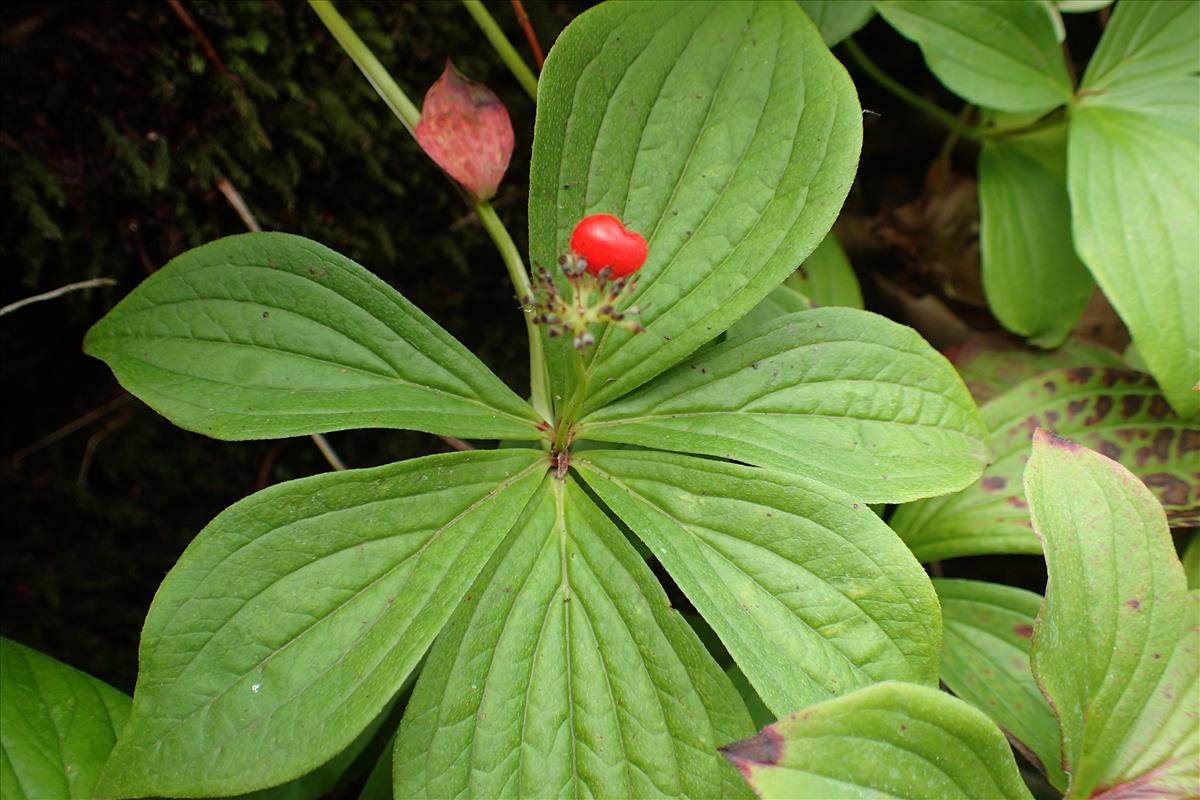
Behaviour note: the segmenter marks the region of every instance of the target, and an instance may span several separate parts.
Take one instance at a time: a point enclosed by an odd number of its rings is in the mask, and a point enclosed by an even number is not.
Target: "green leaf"
[[[827,45],[832,47],[859,30],[875,15],[874,6],[872,0],[799,0],[800,6],[816,25]]]
[[[1006,329],[1028,338],[1036,346],[1051,348],[1060,346],[1075,326],[1089,300],[1094,285],[1091,276],[1074,251],[1071,239],[1071,212],[1065,184],[1066,127],[1016,139],[985,142],[979,161],[980,241],[983,284],[989,307]]]
[[[1079,445],[1038,430],[1024,480],[1035,529],[1043,542],[1048,572],[1047,594],[1034,634],[1032,652],[1033,674],[1060,718],[1065,768],[1072,775],[1068,798],[1087,798],[1103,793],[1113,796],[1195,797],[1200,786],[1200,730],[1195,721],[1200,704],[1200,593],[1189,593],[1162,508],[1140,480],[1117,463]]]
[[[864,304],[857,278],[845,252],[834,234],[830,232],[804,262],[798,271],[788,278],[787,284],[806,296],[819,306],[841,306],[862,309]]]
[[[995,0],[987,3],[970,0],[879,0],[876,10],[901,34],[919,45],[929,68],[947,88],[971,102],[988,108],[1013,112],[1043,112],[1072,101],[1072,87],[1052,20],[1038,0]]]
[[[364,427],[405,428],[470,438],[536,438],[537,414],[459,343],[385,283],[354,262],[315,242],[282,233],[254,233],[225,238],[184,253],[146,280],[87,333],[84,350],[108,363],[123,386],[181,427],[221,439],[271,438]]]
[[[1200,392],[1193,389],[1200,381],[1200,224],[1200,48],[1200,3],[1151,1],[1118,3],[1085,77],[1070,125],[1068,176],[1077,251],[1130,331],[1137,348],[1175,409],[1186,418],[1200,413]]]
[[[1125,360],[1117,351],[1078,339],[1070,339],[1057,349],[1048,351],[1026,347],[1006,336],[985,334],[974,336],[945,351],[977,402],[984,403],[1002,394],[1023,381],[1054,369],[1072,367],[1102,367],[1129,368]]]
[[[777,715],[883,680],[895,679],[936,685],[941,618],[930,582],[906,548],[866,505],[832,487],[788,474],[668,453],[596,450],[576,456],[572,463],[595,492],[643,541],[715,631],[768,707]]]
[[[1189,590],[1200,588],[1200,530],[1192,534],[1182,559],[1187,580]]]
[[[1058,721],[1032,676],[1029,654],[1035,619],[1043,598],[1032,592],[998,584],[967,580],[933,579],[943,613],[943,647],[941,661],[941,680],[956,695],[982,711],[1019,743],[1019,748],[1048,778],[1051,784],[1061,792],[1067,789],[1067,777],[1062,769]]]
[[[850,798],[962,799],[1031,797],[1021,780],[1007,740],[985,715],[965,703],[935,689],[889,681],[811,707],[784,718],[756,736],[722,749],[761,797],[788,800]]]
[[[708,455],[803,474],[844,490],[868,502],[897,502],[954,491],[977,479],[985,459],[985,430],[972,400],[951,366],[914,331],[865,311],[823,307],[782,317],[702,352],[635,393],[584,418],[577,427],[577,438],[619,442]]]
[[[1200,102],[1195,95],[1199,83],[1200,53],[1197,46],[1200,35],[1200,10],[1190,0],[1145,0],[1140,2],[1118,3],[1094,55],[1088,65],[1080,90],[1079,111],[1101,107],[1143,112],[1173,122],[1180,132],[1196,136],[1195,127],[1200,110]]]
[[[546,475],[546,455],[539,451],[507,449],[431,456],[378,468],[325,474],[268,488],[230,507],[202,531],[161,585],[143,628],[139,675],[131,719],[103,776],[100,792],[107,796],[212,796],[265,788],[305,774],[343,750],[393,697]]]
[[[754,730],[740,698],[624,536],[574,481],[546,483],[487,567],[432,650],[401,727],[393,767],[396,797],[675,797],[738,793],[739,777],[717,754],[718,744]]]
[[[815,306],[808,297],[793,287],[795,282],[791,275],[784,283],[777,287],[727,331],[727,337],[739,337],[743,334],[791,313],[810,309]]]
[[[902,505],[891,518],[891,525],[921,561],[996,553],[1041,553],[1041,548],[1032,531],[1020,480],[1033,430],[1042,427],[1073,438],[1119,461],[1149,485],[1168,509],[1173,525],[1200,526],[1200,474],[1195,453],[1200,452],[1200,427],[1179,421],[1148,374],[1112,368],[1077,367],[1050,371],[1025,381],[982,407],[994,457],[977,482],[958,493]]]
[[[587,367],[586,397],[578,397],[581,413],[603,406],[667,369],[725,330],[775,288],[815,247],[833,223],[852,182],[861,145],[861,113],[853,83],[796,3],[610,3],[583,13],[560,35],[540,77],[529,203],[531,259],[549,266],[566,250],[572,229],[585,214],[611,212],[648,239],[649,253],[635,295],[623,302],[639,304],[645,332],[637,334],[612,326],[601,331]],[[547,339],[556,394],[571,402],[573,385],[570,344]]]
[[[0,751],[0,795],[7,800],[45,800],[49,798],[91,798],[101,771],[129,715],[131,698],[97,679],[30,648],[0,636]]]
[[[410,688],[415,676],[411,671],[402,687],[370,724],[339,754],[316,769],[296,779],[280,785],[238,796],[235,800],[323,800],[340,784],[356,780],[377,763],[383,750],[380,746],[394,742],[394,731],[400,719],[396,706],[401,699],[407,699],[406,690]],[[390,747],[382,757],[390,760]]]

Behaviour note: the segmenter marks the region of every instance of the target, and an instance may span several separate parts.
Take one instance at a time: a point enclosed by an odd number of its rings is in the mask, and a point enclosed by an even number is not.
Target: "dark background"
[[[165,2],[81,3],[12,0],[0,11],[3,77],[0,305],[93,276],[113,278],[117,285],[65,295],[0,317],[5,414],[0,450],[4,519],[0,632],[132,692],[140,627],[157,585],[194,535],[222,509],[260,487],[329,469],[309,439],[226,444],[179,430],[121,390],[106,367],[80,351],[84,331],[151,272],[187,248],[246,229],[216,185],[223,176],[238,189],[263,226],[316,238],[379,274],[467,345],[521,394],[527,384],[523,329],[501,260],[446,178],[426,159],[309,9],[302,2],[185,0],[181,4],[213,50]],[[979,289],[973,145],[948,139],[947,131],[879,89],[852,69],[868,114],[861,172],[837,229],[859,273],[868,307],[915,326],[937,346],[949,346],[974,331],[996,330]],[[523,250],[527,177],[534,107],[458,2],[342,2],[338,7],[417,103],[451,56],[463,72],[495,89],[508,107],[516,133],[516,153],[494,205]],[[856,39],[893,76],[953,112],[962,105],[926,72],[919,51],[876,19]],[[350,467],[371,466],[448,449],[439,439],[418,433],[353,431],[328,436]],[[1041,559],[969,559],[946,571],[1042,588]],[[544,49],[586,3],[528,0],[527,7]],[[1120,346],[1125,333],[1100,299],[1081,325],[1093,337]],[[1094,15],[1068,21],[1077,64],[1099,35]],[[528,61],[528,48],[508,2],[489,7]]]

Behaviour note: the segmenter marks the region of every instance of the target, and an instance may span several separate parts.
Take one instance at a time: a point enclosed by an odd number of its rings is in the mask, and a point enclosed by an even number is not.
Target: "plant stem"
[[[500,252],[521,305],[528,336],[530,355],[530,375],[532,403],[536,411],[547,421],[554,419],[550,402],[550,387],[540,330],[533,321],[531,312],[524,307],[525,299],[533,294],[529,276],[520,253],[507,230],[496,214],[494,208],[486,201],[479,200],[474,202],[473,207],[484,227]]]
[[[978,142],[1003,140],[1054,127],[1064,123],[1065,119],[1060,109],[1033,123],[1010,128],[987,128],[969,125],[960,118],[919,96],[888,75],[872,61],[850,37],[843,41],[843,46],[854,62],[871,78],[901,99],[919,109],[943,124],[956,135]]]
[[[412,135],[420,119],[420,113],[404,92],[370,50],[328,0],[309,0],[310,4],[346,52],[356,63],[378,93]],[[532,294],[531,283],[520,253],[507,230],[488,201],[474,200],[464,193],[464,197],[472,206],[501,255],[517,295],[523,305],[524,299]],[[531,314],[523,308],[522,312],[527,330],[530,354],[530,374],[532,403],[535,410],[548,422],[553,419],[548,376],[540,331],[533,322]]]
[[[536,101],[537,95],[537,79],[505,35],[497,23],[480,0],[461,0],[464,5],[499,56],[529,95]]]
[[[521,27],[525,35],[533,53],[535,65],[540,72],[544,65],[544,56],[535,32],[532,27],[527,13],[521,1],[522,0],[510,0],[516,14],[518,23]]]
[[[859,68],[875,81],[898,97],[921,110],[961,136],[977,141],[983,140],[984,136],[979,130],[964,123],[957,117],[918,95],[888,75],[872,61],[851,38],[847,38],[842,43],[845,50]]]
[[[339,13],[329,0],[309,0],[310,5],[345,51],[360,69],[378,93],[408,130],[411,135],[420,119],[420,112],[366,45]]]

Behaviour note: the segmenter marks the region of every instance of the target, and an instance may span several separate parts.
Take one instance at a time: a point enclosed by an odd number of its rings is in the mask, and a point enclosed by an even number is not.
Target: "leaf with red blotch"
[[[1200,593],[1189,592],[1163,509],[1141,480],[1121,465],[1085,447],[1038,428],[1023,479],[1036,533],[1043,539],[1048,575],[1046,595],[1034,631],[1031,653],[1033,675],[1060,720],[1064,768],[1071,776],[1069,798],[1190,798],[1200,795],[1200,727],[1196,726],[1200,697],[1200,633],[1197,622]]]
[[[1140,478],[1165,508],[1171,527],[1200,527],[1200,423],[1183,421],[1175,414],[1151,376],[1133,370],[1080,366],[1043,372],[1020,383],[981,407],[994,458],[978,482],[957,493],[905,504],[891,517],[891,526],[922,562],[963,556],[1008,553],[1040,554],[1041,548],[1030,526],[1027,504],[1021,489],[1021,476],[1033,431],[1040,427],[1068,437],[1115,460]]]
[[[806,708],[764,728],[758,735],[720,748],[761,798],[785,798],[789,800],[874,797],[998,798],[1027,800],[1031,797],[1021,779],[1011,750],[1002,732],[980,711],[940,690],[901,682],[883,682]]]
[[[448,59],[443,73],[426,94],[420,121],[413,131],[418,143],[437,164],[477,199],[484,200],[492,197],[508,166],[514,146],[513,128],[505,106],[490,89],[464,76]]]

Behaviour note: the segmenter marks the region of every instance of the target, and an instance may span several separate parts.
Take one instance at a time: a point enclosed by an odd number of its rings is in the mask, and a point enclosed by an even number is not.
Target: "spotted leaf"
[[[1074,439],[1121,463],[1148,485],[1165,507],[1173,527],[1200,526],[1200,426],[1179,420],[1148,374],[1113,368],[1077,367],[1050,371],[1030,379],[983,406],[982,412],[989,429],[994,459],[977,482],[959,493],[903,505],[892,518],[892,526],[922,560],[992,553],[1037,553],[1041,551],[1033,532],[1019,480],[1033,432],[1040,427]]]

